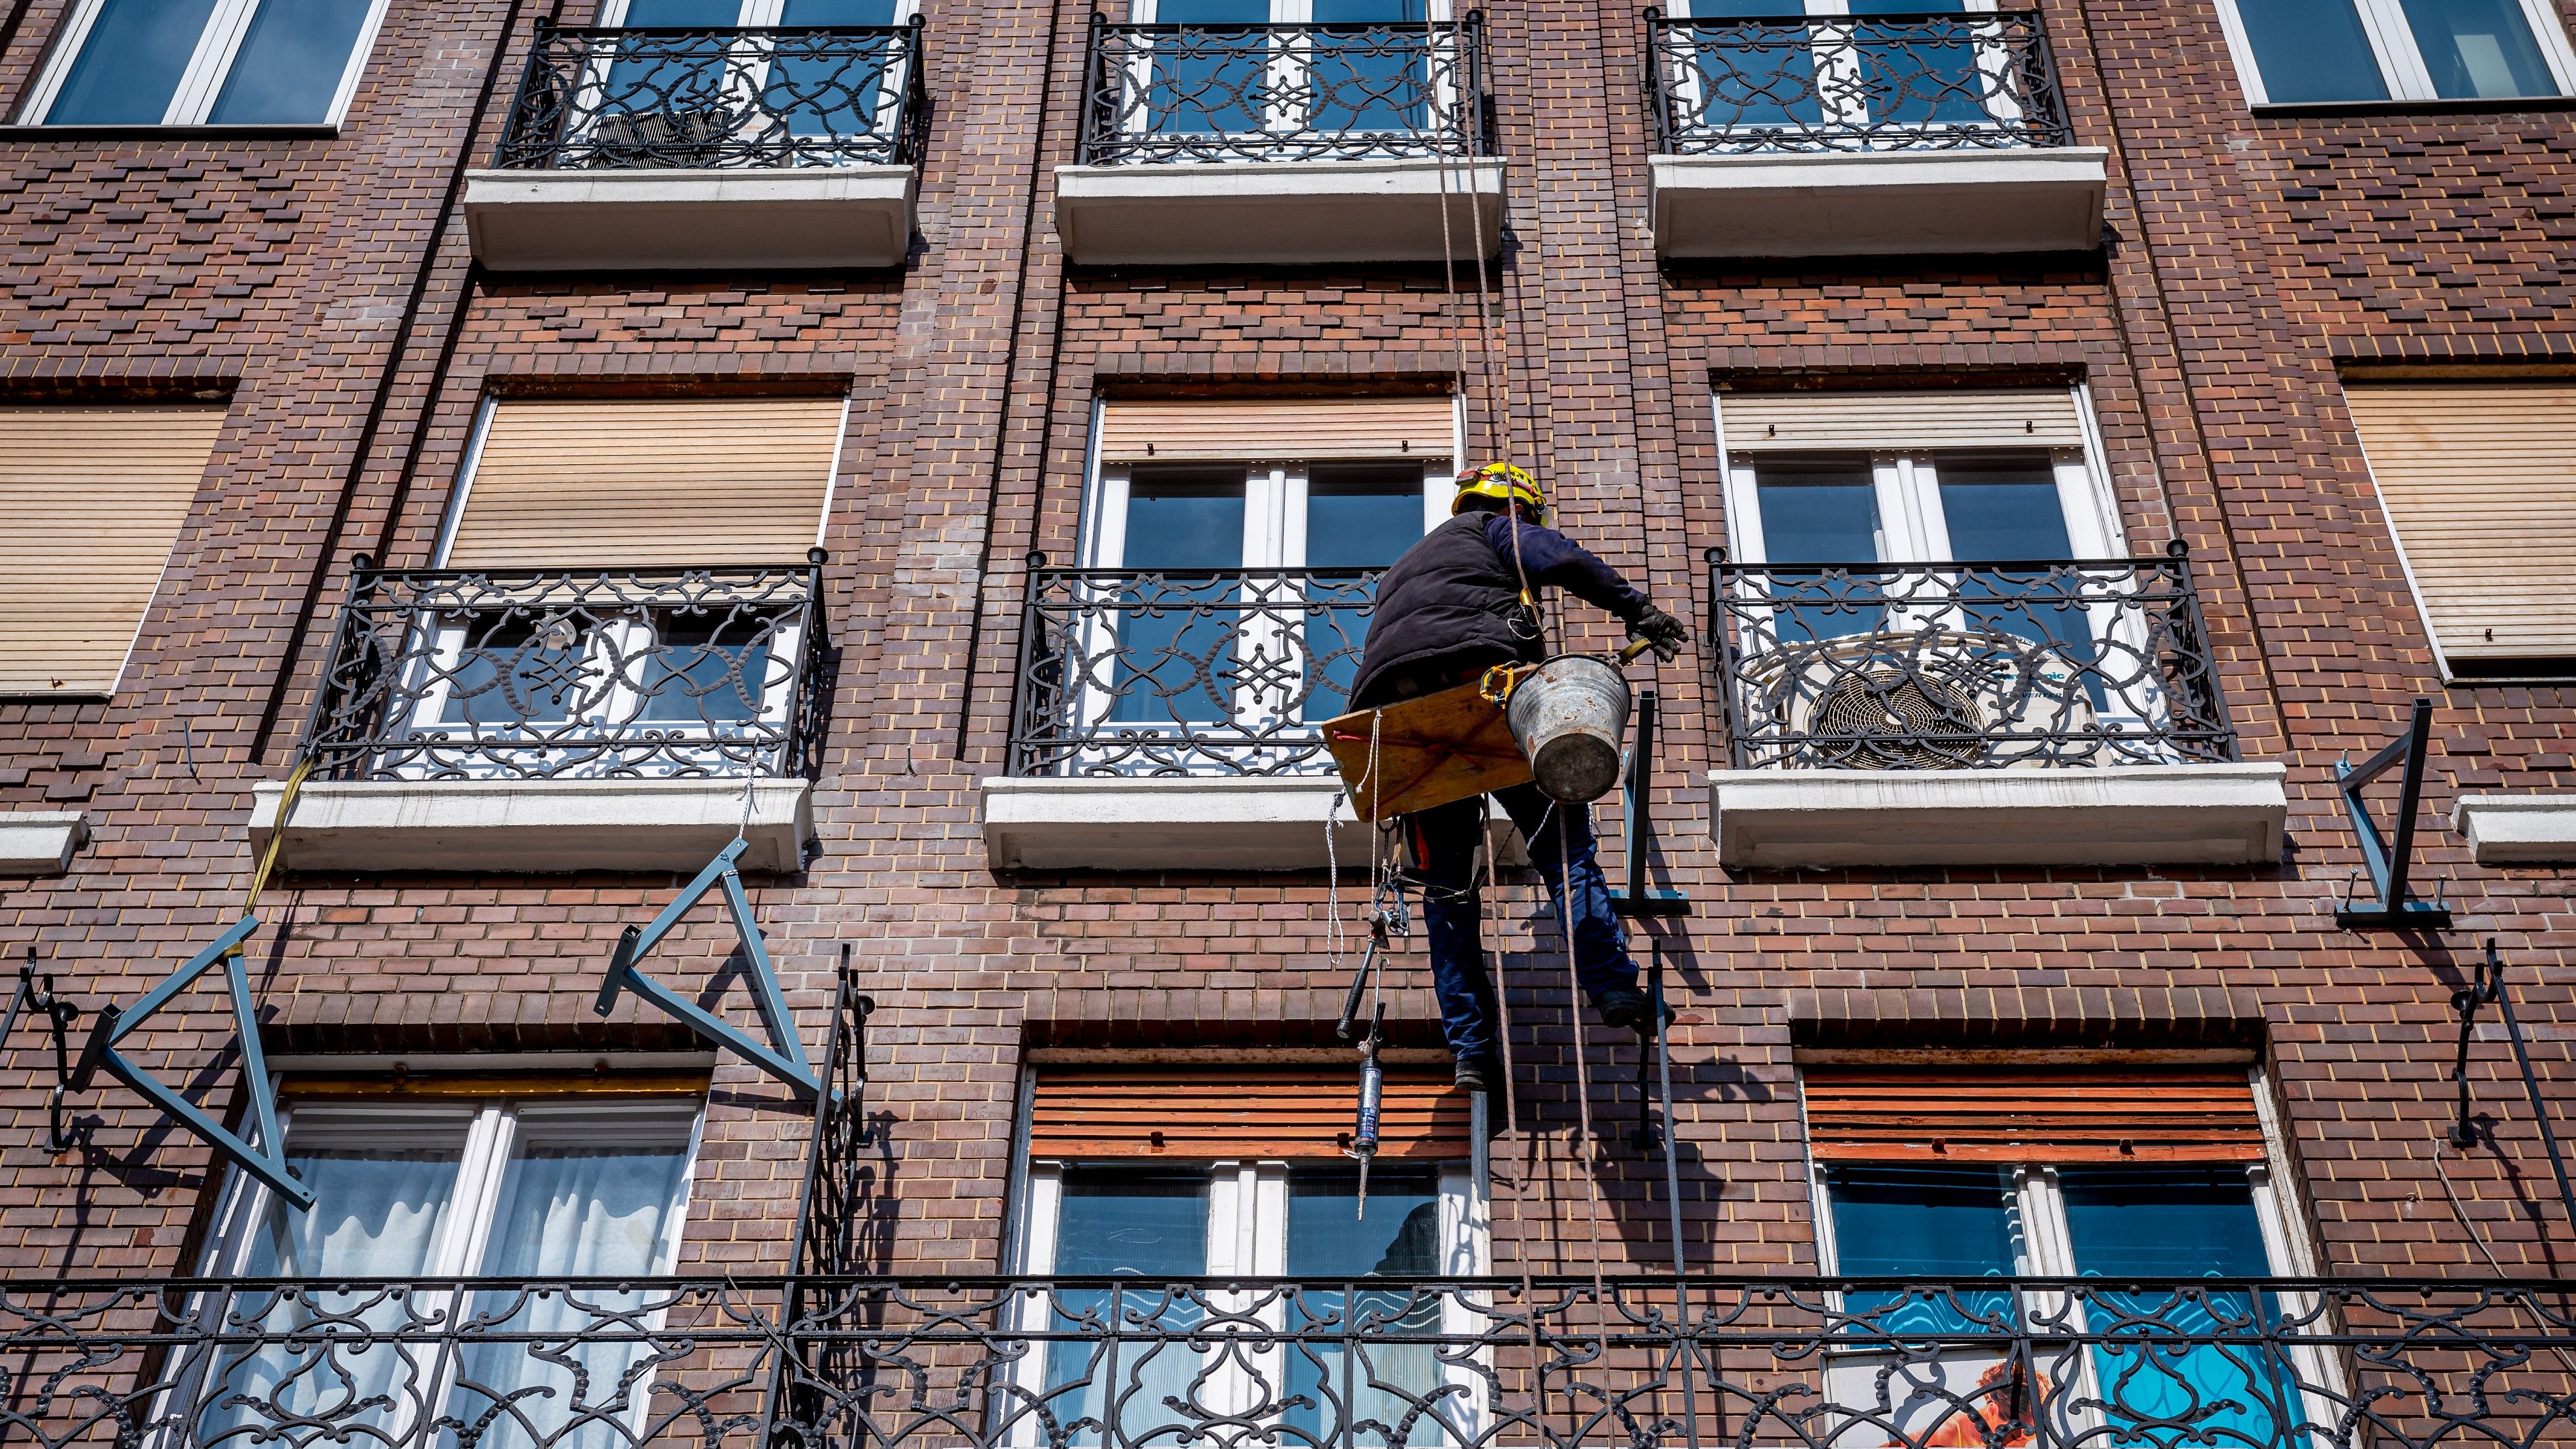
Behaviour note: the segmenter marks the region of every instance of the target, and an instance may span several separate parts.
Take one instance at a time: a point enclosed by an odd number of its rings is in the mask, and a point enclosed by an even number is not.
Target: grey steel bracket
[[[722,850],[648,926],[623,929],[594,1008],[603,1017],[613,1009],[620,991],[626,989],[686,1025],[720,1049],[730,1051],[805,1094],[821,1095],[825,1088],[798,1039],[774,970],[734,865],[748,844],[738,838]],[[720,885],[755,987],[755,1002],[770,1042],[765,1044],[642,973],[638,964],[706,893]]]
[[[2438,929],[2450,927],[2453,913],[2438,899],[2428,902],[2411,899],[2408,882],[2433,704],[2429,697],[2415,699],[2409,729],[2357,767],[2342,759],[2336,766],[2335,781],[2350,819],[2365,866],[2378,895],[2377,904],[2344,904],[2335,910],[2335,923],[2343,929],[2397,928]],[[2402,762],[2403,767],[2393,840],[2383,836],[2362,796],[2363,788]]]
[[[1614,912],[1623,917],[1680,917],[1692,914],[1690,896],[1680,891],[1650,888],[1646,882],[1653,830],[1650,808],[1651,769],[1654,756],[1657,692],[1651,688],[1639,691],[1634,712],[1634,733],[1622,781],[1625,862],[1624,887],[1612,898]]]
[[[184,1129],[301,1210],[313,1207],[314,1191],[295,1177],[278,1149],[283,1145],[240,944],[260,926],[257,918],[248,914],[128,1008],[101,1007],[76,1066],[62,1085],[69,1092],[86,1092],[101,1069],[153,1103]],[[260,1147],[234,1134],[162,1082],[124,1058],[115,1046],[220,961],[225,967],[241,1055],[243,1092]]]

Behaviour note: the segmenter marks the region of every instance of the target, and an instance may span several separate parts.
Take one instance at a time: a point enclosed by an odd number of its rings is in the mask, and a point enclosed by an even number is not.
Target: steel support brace
[[[2451,925],[2452,913],[2437,900],[2430,903],[2410,899],[2408,880],[2431,720],[2432,700],[2417,698],[2408,730],[2356,768],[2339,761],[2334,778],[2350,819],[2363,860],[2379,898],[2375,905],[2343,905],[2334,912],[2337,926],[2347,929],[2381,928],[2438,929]],[[2361,795],[2365,786],[2402,761],[2404,765],[2393,840],[2383,837]]]
[[[603,1017],[613,1009],[620,990],[628,990],[680,1021],[721,1049],[729,1050],[800,1091],[819,1095],[825,1089],[798,1039],[774,970],[734,865],[748,844],[739,838],[722,850],[648,926],[624,928],[594,1008]],[[767,1045],[645,975],[637,964],[709,890],[720,884],[756,989],[756,1004],[770,1041]]]
[[[1688,916],[1693,908],[1687,893],[1648,887],[1647,874],[1653,836],[1650,801],[1658,693],[1651,688],[1639,691],[1634,712],[1634,733],[1623,777],[1623,809],[1625,868],[1623,889],[1612,897],[1613,910],[1622,917],[1661,917]]]
[[[66,1088],[85,1092],[102,1069],[169,1115],[176,1123],[297,1207],[308,1210],[314,1203],[313,1191],[294,1177],[278,1150],[282,1141],[240,944],[258,928],[258,918],[247,915],[129,1008],[105,1006],[100,1011]],[[124,1058],[115,1046],[220,960],[225,968],[242,1060],[243,1088],[259,1147],[229,1131],[170,1087]]]

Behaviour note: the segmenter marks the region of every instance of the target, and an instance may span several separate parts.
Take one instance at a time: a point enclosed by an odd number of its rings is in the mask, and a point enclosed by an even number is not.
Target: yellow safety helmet
[[[1462,511],[1470,498],[1487,498],[1506,502],[1516,500],[1527,506],[1532,521],[1544,525],[1547,520],[1546,500],[1540,487],[1528,472],[1512,464],[1496,461],[1460,472],[1456,478],[1458,491],[1453,501],[1452,516]]]

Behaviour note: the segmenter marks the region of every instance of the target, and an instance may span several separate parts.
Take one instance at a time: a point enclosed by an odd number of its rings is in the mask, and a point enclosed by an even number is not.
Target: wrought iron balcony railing
[[[1379,571],[1295,569],[1179,571],[1049,569],[1034,568],[1023,622],[1012,738],[1012,772],[1021,775],[1259,775],[1331,771],[1320,724],[1347,710],[1347,692],[1359,665]]]
[[[39,1449],[455,1445],[455,1449],[1317,1449],[1800,1446],[1809,1449],[2387,1449],[2568,1443],[2576,1434],[2576,1283],[2557,1281],[1542,1279],[890,1279],[725,1277],[616,1280],[22,1280],[0,1283],[0,1434]]]
[[[808,772],[826,692],[818,683],[828,643],[822,618],[820,565],[564,571],[385,571],[362,566],[337,631],[304,751],[322,779],[451,779],[789,776]]]
[[[1712,552],[1710,638],[1718,642],[1722,694],[1735,766],[1891,769],[2158,764],[2235,760],[2237,752],[2184,553],[2160,558],[2072,562],[1905,564],[1736,564]]]
[[[542,23],[493,164],[503,169],[758,169],[906,163],[915,158],[926,109],[920,75],[921,23],[895,27],[557,29]]]
[[[2035,10],[1986,13],[1725,19],[1667,18],[1648,12],[1648,82],[1661,152],[1676,154],[2014,148],[2069,145],[2072,133],[2040,16]]]
[[[1243,161],[1377,160],[1490,154],[1481,11],[1456,22],[1315,24],[1112,24],[1093,13],[1079,160],[1092,165]]]

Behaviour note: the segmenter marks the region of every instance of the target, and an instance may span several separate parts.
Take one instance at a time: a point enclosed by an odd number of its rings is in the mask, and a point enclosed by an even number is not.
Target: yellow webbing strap
[[[314,769],[314,760],[308,758],[298,764],[285,781],[271,838],[263,852],[249,887],[245,904],[245,914],[253,912],[272,874],[280,853],[287,825],[302,785]]]
[[[1479,679],[1478,688],[1479,695],[1499,708],[1506,705],[1522,676],[1534,670],[1537,666],[1504,664],[1490,667]]]

